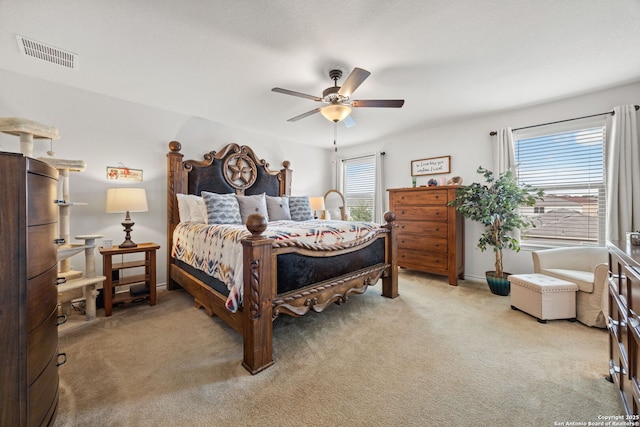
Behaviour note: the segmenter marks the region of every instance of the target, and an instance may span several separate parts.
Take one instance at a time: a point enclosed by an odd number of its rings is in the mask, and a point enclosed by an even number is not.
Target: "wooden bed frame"
[[[194,296],[195,308],[204,308],[209,316],[216,315],[243,336],[244,355],[242,365],[253,375],[272,365],[272,322],[280,313],[299,317],[310,311],[320,312],[332,303],[345,303],[351,294],[361,294],[382,277],[382,296],[395,299],[398,295],[396,235],[395,215],[389,211],[385,215],[386,224],[368,236],[348,244],[331,246],[295,245],[266,238],[261,235],[268,225],[262,215],[251,215],[246,223],[251,235],[242,241],[243,251],[244,303],[242,308],[234,314],[225,307],[226,297],[177,265],[171,255],[173,232],[179,221],[179,214],[176,193],[200,195],[201,191],[223,192],[249,195],[263,192],[266,184],[268,196],[290,195],[292,172],[287,161],[283,161],[283,169],[276,171],[270,170],[265,160],[260,160],[249,147],[230,143],[218,152],[212,151],[204,155],[204,160],[183,160],[180,143],[172,140],[169,144],[170,151],[167,155],[167,193],[167,287],[171,290],[182,287]],[[276,262],[279,254],[294,253],[309,257],[329,257],[345,254],[354,254],[378,239],[384,239],[384,259],[372,266],[349,272],[343,272],[340,276],[283,294],[276,294],[277,278]],[[217,167],[213,180],[224,178],[229,191],[214,191],[199,175],[204,169]]]

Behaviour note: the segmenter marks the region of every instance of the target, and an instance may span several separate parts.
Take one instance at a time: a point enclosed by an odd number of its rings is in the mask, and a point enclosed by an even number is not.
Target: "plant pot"
[[[505,272],[502,277],[496,276],[494,271],[487,271],[485,274],[487,282],[492,293],[497,295],[504,296],[508,296],[510,293],[510,283],[508,280],[508,276],[511,274]]]

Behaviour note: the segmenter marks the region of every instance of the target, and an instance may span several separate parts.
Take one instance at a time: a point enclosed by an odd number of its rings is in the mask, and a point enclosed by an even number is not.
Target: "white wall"
[[[56,158],[86,161],[88,165],[87,170],[81,173],[72,173],[70,179],[71,201],[88,203],[88,205],[73,207],[71,214],[71,236],[86,234],[100,234],[118,244],[124,239],[121,223],[124,214],[108,214],[104,212],[106,189],[117,186],[106,180],[106,167],[120,165],[143,170],[143,182],[132,184],[146,189],[149,207],[149,212],[130,214],[135,223],[131,238],[136,242],[154,241],[162,246],[158,254],[157,279],[159,284],[166,282],[166,155],[169,141],[180,140],[185,159],[202,159],[203,154],[232,142],[251,146],[259,157],[265,159],[272,169],[280,169],[283,160],[290,160],[293,171],[293,195],[321,195],[327,190],[330,179],[329,168],[318,170],[317,165],[329,164],[331,152],[288,142],[208,121],[141,105],[5,71],[0,69],[0,117],[20,117],[57,127],[62,138],[52,143]],[[0,151],[20,152],[19,137],[0,133]],[[47,140],[35,140],[33,157],[46,157],[51,143]],[[72,259],[74,269],[84,269],[84,256],[77,256]],[[100,275],[102,266],[98,255],[97,270]],[[308,167],[312,159],[314,167]]]
[[[71,190],[73,201],[89,202],[89,206],[72,208],[71,235],[100,233],[116,243],[124,237],[118,214],[104,214],[105,190],[113,185],[106,181],[106,167],[121,164],[144,171],[144,181],[138,185],[147,189],[150,212],[131,214],[135,222],[132,239],[139,242],[154,241],[162,245],[158,258],[158,283],[165,283],[166,235],[166,156],[169,140],[181,141],[186,159],[200,159],[205,152],[218,149],[230,142],[249,145],[275,169],[280,169],[282,160],[289,160],[294,171],[292,194],[321,195],[332,186],[331,159],[334,151],[300,145],[202,119],[140,105],[0,70],[0,117],[23,117],[60,128],[61,139],[53,144],[57,158],[86,160],[89,169],[82,174],[71,174]],[[491,167],[493,139],[488,132],[507,126],[514,128],[609,111],[618,104],[640,104],[640,82],[572,98],[429,128],[411,130],[393,137],[357,146],[341,147],[338,155],[343,156],[385,151],[386,188],[411,186],[410,162],[417,159],[451,155],[451,173],[443,177],[460,175],[467,184],[477,179],[475,171],[479,165]],[[466,221],[466,277],[483,278],[485,271],[493,269],[493,253],[480,253],[475,244],[482,229],[477,224]],[[506,252],[505,268],[512,273],[532,271],[530,251],[524,249],[519,253]],[[20,151],[18,137],[0,133],[0,151]],[[35,156],[46,156],[49,141],[36,141]],[[419,177],[418,185],[425,184],[429,177]],[[410,97],[404,108],[410,108]]]
[[[451,155],[451,173],[446,175],[424,176],[418,178],[418,185],[424,185],[430,177],[442,177],[461,176],[466,184],[482,179],[475,172],[478,166],[492,168],[492,143],[495,139],[488,134],[498,128],[509,127],[516,128],[610,111],[615,105],[632,104],[640,104],[640,82],[619,87],[540,105],[499,113],[435,127],[420,129],[395,136],[391,139],[380,140],[361,145],[342,148],[340,155],[345,156],[369,153],[379,150],[388,153],[385,157],[385,188],[411,187],[410,160]],[[484,278],[484,271],[493,270],[494,256],[492,251],[481,253],[476,246],[482,227],[466,219],[465,226],[465,277]],[[504,261],[505,269],[513,274],[533,271],[530,250],[524,249],[517,253],[506,251]],[[406,108],[410,105],[411,100],[407,99]]]

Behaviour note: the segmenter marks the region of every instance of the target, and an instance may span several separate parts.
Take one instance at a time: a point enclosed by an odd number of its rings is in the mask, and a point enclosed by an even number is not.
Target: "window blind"
[[[345,198],[349,218],[360,221],[372,221],[375,202],[375,180],[376,168],[375,155],[369,155],[356,158],[343,160],[343,169],[344,183],[343,194]]]
[[[524,132],[515,134],[515,149],[518,181],[545,190],[544,200],[537,202],[535,206],[521,208],[521,213],[534,220],[536,226],[522,231],[521,237],[524,244],[530,243],[553,246],[572,245],[604,245],[605,209],[604,136],[604,123],[558,132],[544,134],[544,129],[538,129],[535,136],[529,136]]]

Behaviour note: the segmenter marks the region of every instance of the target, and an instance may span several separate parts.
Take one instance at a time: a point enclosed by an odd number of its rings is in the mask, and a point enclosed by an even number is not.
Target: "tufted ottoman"
[[[511,286],[511,308],[520,310],[537,318],[539,322],[544,323],[548,320],[559,319],[569,319],[575,322],[576,314],[576,293],[579,287],[575,283],[541,274],[518,274],[508,276]]]

